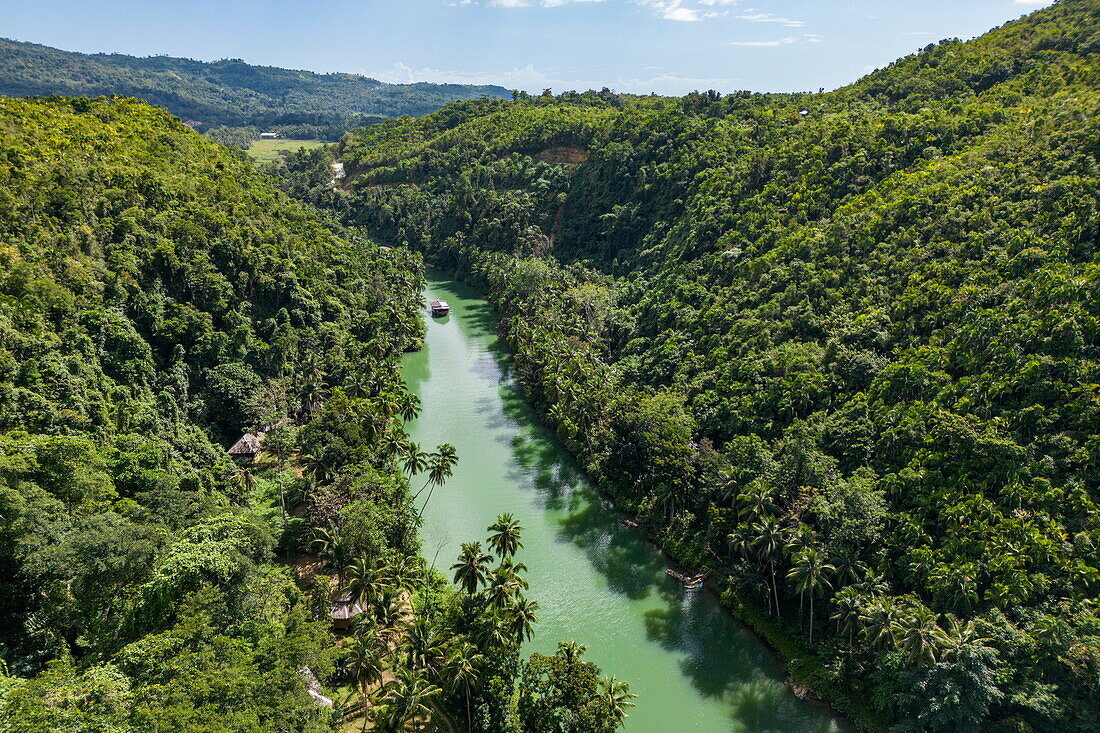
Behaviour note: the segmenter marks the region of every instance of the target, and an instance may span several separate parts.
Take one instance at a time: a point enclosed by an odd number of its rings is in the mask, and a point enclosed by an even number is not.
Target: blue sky
[[[1048,4],[1051,0],[395,0],[0,0],[0,35],[83,52],[109,51],[141,55],[165,54],[199,59],[240,58],[252,63],[313,70],[363,73],[389,82],[430,81],[490,83],[533,91],[610,87],[618,91],[682,94],[695,89],[786,91],[832,89],[934,41],[951,37],[968,38]]]

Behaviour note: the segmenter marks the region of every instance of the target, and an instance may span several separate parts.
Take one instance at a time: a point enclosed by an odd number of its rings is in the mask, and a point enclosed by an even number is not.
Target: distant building
[[[256,456],[262,451],[262,442],[266,432],[258,431],[250,431],[242,436],[233,446],[229,448],[228,453],[236,458],[243,459],[249,461],[254,461]]]
[[[281,137],[280,133],[276,132],[262,132],[260,135],[260,139],[280,139]]]
[[[188,120],[183,122],[183,124],[189,127],[194,128],[198,127],[204,124],[203,122],[195,120]]]
[[[331,595],[330,615],[334,630],[345,630],[350,628],[353,619],[364,611],[363,605],[359,601],[354,599],[350,592],[344,591]]]

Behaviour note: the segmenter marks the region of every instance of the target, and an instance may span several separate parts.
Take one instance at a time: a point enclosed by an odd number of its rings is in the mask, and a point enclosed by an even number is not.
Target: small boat
[[[637,528],[640,526],[638,522],[630,519],[623,518],[619,520],[619,523],[624,526],[633,528]]]
[[[446,301],[432,300],[429,304],[433,316],[438,317],[448,316],[450,308]]]
[[[695,590],[702,586],[706,573],[690,576],[669,568],[665,570],[666,574],[683,584],[686,590]]]

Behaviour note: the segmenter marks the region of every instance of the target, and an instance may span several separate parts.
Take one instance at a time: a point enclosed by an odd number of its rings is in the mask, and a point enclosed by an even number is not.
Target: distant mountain
[[[510,91],[500,86],[420,83],[410,84],[389,84],[355,74],[319,74],[307,71],[250,65],[238,59],[205,62],[165,56],[137,57],[120,54],[85,54],[65,51],[37,44],[0,39],[0,95],[17,97],[58,95],[73,96],[123,95],[137,97],[166,108],[178,116],[203,122],[206,126],[316,122],[359,115],[395,116],[428,114],[449,102],[487,96],[510,97]]]

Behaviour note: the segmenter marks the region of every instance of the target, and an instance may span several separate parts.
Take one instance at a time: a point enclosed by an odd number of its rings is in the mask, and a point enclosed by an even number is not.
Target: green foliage
[[[522,730],[529,733],[555,733],[559,731],[574,733],[609,733],[619,728],[626,714],[626,708],[633,705],[627,686],[614,680],[602,680],[599,666],[583,661],[584,646],[562,642],[553,656],[534,654],[521,666],[519,682],[519,710]]]
[[[352,124],[362,124],[371,116],[390,117],[426,114],[451,101],[489,96],[504,97],[510,92],[502,87],[428,83],[388,84],[355,74],[326,74],[250,65],[239,59],[225,59],[210,63],[165,56],[139,58],[120,54],[85,54],[68,52],[36,44],[0,39],[0,94],[11,96],[134,96],[164,107],[181,118],[198,120],[207,129],[225,125],[280,129],[286,137],[334,139]],[[223,132],[219,141],[228,144],[244,142],[227,138]]]
[[[415,523],[397,456],[404,433],[389,420],[407,399],[394,369],[397,356],[420,341],[419,266],[415,256],[387,254],[283,195],[240,157],[184,128],[168,114],[132,100],[0,100],[0,471],[0,656],[9,672],[0,685],[0,731],[325,731],[332,717],[308,696],[299,669],[306,665],[322,680],[335,671],[326,596],[321,616],[286,567],[274,565],[276,549],[290,550],[307,523],[345,534],[349,551],[403,556],[416,550]],[[224,448],[249,427],[273,428],[271,448],[255,465],[235,464]],[[294,468],[304,449],[327,457],[328,474],[303,479]],[[353,376],[367,391],[349,398],[340,386]]]
[[[521,385],[604,490],[644,517],[665,545],[760,601],[777,626],[842,674],[851,699],[867,700],[881,716],[927,729],[1008,726],[1084,731],[1100,716],[1095,659],[1100,487],[1100,304],[1097,11],[1096,0],[1064,0],[973,41],[935,44],[847,88],[820,95],[692,94],[678,101],[576,95],[458,103],[422,119],[392,121],[352,132],[337,151],[355,177],[354,192],[329,204],[387,241],[415,248],[482,288],[499,311]],[[958,652],[974,642],[968,622],[983,630],[989,652]]]

